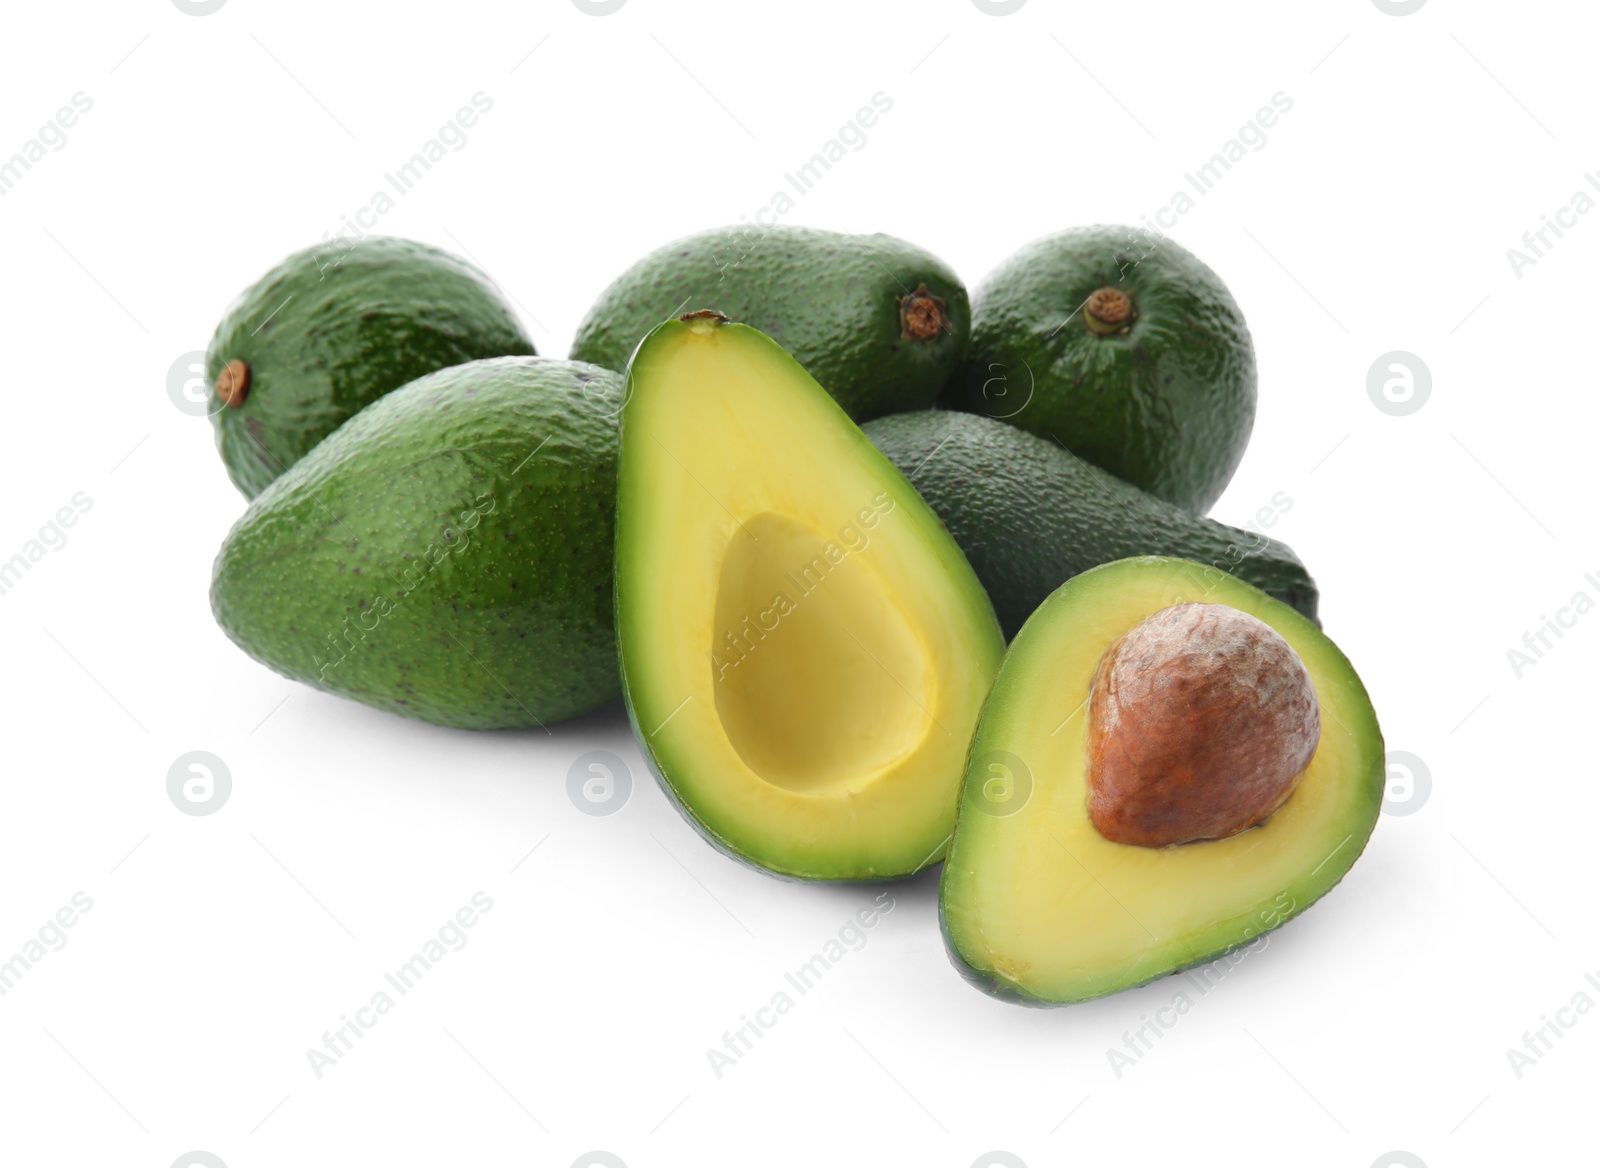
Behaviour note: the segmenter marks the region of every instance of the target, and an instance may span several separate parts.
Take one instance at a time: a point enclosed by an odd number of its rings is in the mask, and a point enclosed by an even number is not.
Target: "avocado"
[[[910,478],[959,543],[989,594],[1008,638],[1015,635],[1029,615],[1064,581],[1099,564],[1138,555],[1186,557],[1235,575],[1316,620],[1318,596],[1316,585],[1290,547],[1264,536],[1199,517],[1146,494],[1090,464],[1056,444],[993,419],[951,411],[922,411],[879,419],[863,427],[867,435]]]
[[[365,405],[412,380],[442,368],[481,358],[534,354],[534,346],[495,287],[472,265],[442,250],[403,239],[368,236],[354,241],[341,238],[292,254],[238,298],[220,322],[208,350],[205,373],[212,386],[210,408],[221,455],[233,483],[251,499]]]
[[[1180,558],[1139,557],[1097,567],[1068,581],[1027,621],[1004,659],[974,739],[958,821],[940,886],[940,917],[950,956],[967,979],[991,994],[1027,1004],[1050,1005],[1088,1000],[1213,960],[1293,918],[1334,887],[1360,855],[1377,820],[1385,784],[1384,742],[1366,691],[1344,655],[1304,616],[1232,576]]]
[[[998,418],[1064,445],[1076,455],[1152,494],[1196,514],[1204,514],[1223,492],[1243,455],[1252,428],[1257,398],[1254,350],[1242,313],[1219,276],[1173,241],[1131,228],[1102,226],[1072,230],[1038,240],[1013,255],[989,276],[975,295],[967,372],[951,405]]]
[[[792,354],[857,422],[885,414],[931,406],[944,384],[957,375],[967,348],[970,312],[967,291],[955,273],[939,259],[904,241],[882,234],[860,236],[793,226],[744,226],[710,231],[676,241],[643,258],[606,288],[579,326],[570,357],[622,371],[642,337],[660,322],[689,310],[713,309],[763,332]]]
[[[379,399],[353,417],[263,491],[227,536],[214,567],[211,606],[224,632],[252,657],[290,678],[385,710],[447,726],[481,729],[543,725],[585,712],[617,696],[611,570],[621,377],[598,367],[534,357],[506,357],[463,364],[428,375]]]
[[[988,599],[953,539],[907,481],[798,363],[759,330],[699,311],[653,329],[629,364],[618,487],[616,575],[618,645],[626,703],[645,758],[671,799],[711,844],[752,865],[792,878],[841,881],[879,880],[909,875],[940,860],[951,830],[966,748],[1005,644]]]

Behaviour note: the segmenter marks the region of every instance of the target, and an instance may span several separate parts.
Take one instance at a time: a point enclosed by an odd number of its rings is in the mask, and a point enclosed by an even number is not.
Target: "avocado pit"
[[[1229,837],[1265,821],[1289,799],[1315,753],[1320,736],[1320,713],[1314,683],[1300,658],[1277,632],[1260,620],[1228,605],[1185,602],[1156,611],[1108,647],[1096,668],[1088,701],[1087,783],[1090,819],[1100,835],[1114,842],[1154,848]]]

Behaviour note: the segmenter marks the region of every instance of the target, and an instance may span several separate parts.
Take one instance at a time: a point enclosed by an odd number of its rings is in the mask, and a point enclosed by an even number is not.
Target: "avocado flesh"
[[[958,824],[942,876],[941,920],[951,957],[971,982],[998,996],[1040,1006],[1088,1000],[1212,960],[1296,916],[1333,887],[1359,856],[1377,819],[1384,785],[1384,742],[1365,690],[1344,655],[1303,616],[1233,577],[1185,560],[1145,556],[1109,564],[1075,577],[1050,597],[1017,636],[1000,670],[977,731]],[[1289,643],[1311,674],[1323,720],[1320,744],[1291,797],[1266,822],[1231,837],[1156,849],[1109,842],[1094,829],[1087,810],[1085,700],[1103,650],[1149,615],[1185,600],[1230,605],[1267,623]],[[995,815],[983,796],[999,765],[1015,777],[1020,759],[1032,787],[1013,814]]]
[[[879,419],[863,427],[869,438],[906,474],[956,538],[989,594],[1008,638],[1014,636],[1032,612],[1064,581],[1100,564],[1138,555],[1160,555],[1196,560],[1239,577],[1316,620],[1318,600],[1316,584],[1290,547],[1260,535],[1201,518],[1138,490],[1054,443],[990,418],[952,411],[921,411]]]
[[[447,252],[419,243],[387,236],[328,242],[292,255],[260,279],[229,308],[209,345],[206,363],[211,415],[221,455],[233,483],[251,499],[351,416],[382,395],[436,370],[481,358],[534,354],[534,347],[500,293],[478,269]],[[216,380],[225,365],[239,359],[249,367],[249,388],[242,404],[225,406],[217,397]]]
[[[616,578],[619,651],[627,706],[646,758],[683,813],[714,845],[756,866],[794,878],[870,881],[907,875],[939,860],[951,831],[967,745],[1004,646],[991,606],[957,545],[911,487],[809,375],[775,343],[753,328],[703,319],[665,322],[643,342],[629,367],[619,479]]]
[[[1243,455],[1253,425],[1256,402],[1256,366],[1251,338],[1240,309],[1221,279],[1206,264],[1171,240],[1128,227],[1098,226],[1066,231],[1031,243],[1002,263],[976,291],[966,376],[950,405],[999,418],[1065,446],[1080,457],[1154,495],[1195,514],[1204,514],[1221,495]],[[1119,290],[1131,300],[1131,320],[1104,336],[1084,316],[1091,296],[1105,287]]]
[[[570,355],[575,359],[623,371],[640,340],[663,319],[688,311],[711,309],[765,332],[809,371],[856,421],[932,405],[943,384],[957,376],[966,353],[970,314],[967,290],[950,266],[914,245],[888,235],[855,235],[794,226],[744,226],[708,231],[673,242],[644,257],[606,288],[580,325]],[[902,302],[921,289],[942,303],[945,324],[924,340],[914,336],[918,322],[902,319]]]
[[[425,377],[382,398],[355,416],[263,492],[228,534],[215,564],[211,594],[214,615],[227,635],[253,657],[286,676],[378,708],[448,726],[479,729],[540,726],[588,711],[617,696],[611,572],[621,377],[598,367],[531,357],[510,357],[463,364]]]

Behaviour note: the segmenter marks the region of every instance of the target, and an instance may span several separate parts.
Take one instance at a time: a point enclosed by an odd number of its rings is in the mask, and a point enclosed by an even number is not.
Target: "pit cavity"
[[[755,774],[774,786],[806,794],[847,789],[860,784],[913,751],[933,727],[933,672],[924,646],[871,561],[875,551],[869,540],[832,539],[788,516],[768,511],[745,522],[732,538],[723,556],[716,600],[711,658],[717,712],[729,742]]]

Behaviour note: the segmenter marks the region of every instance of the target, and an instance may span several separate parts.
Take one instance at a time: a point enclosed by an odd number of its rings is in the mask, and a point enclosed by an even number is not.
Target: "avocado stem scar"
[[[901,339],[929,342],[937,338],[939,334],[951,330],[946,310],[946,300],[931,293],[925,283],[919,283],[916,289],[902,297],[900,301]]]
[[[682,314],[678,319],[690,326],[692,331],[699,333],[709,333],[725,324],[730,323],[731,318],[715,309],[701,309]]]
[[[250,389],[251,371],[247,363],[240,359],[236,358],[227,362],[219,372],[215,385],[215,390],[218,397],[227,407],[240,407],[244,402]]]
[[[1110,286],[1105,286],[1092,293],[1084,304],[1084,319],[1090,330],[1102,336],[1125,331],[1133,320],[1133,305],[1130,297],[1123,290]]]

